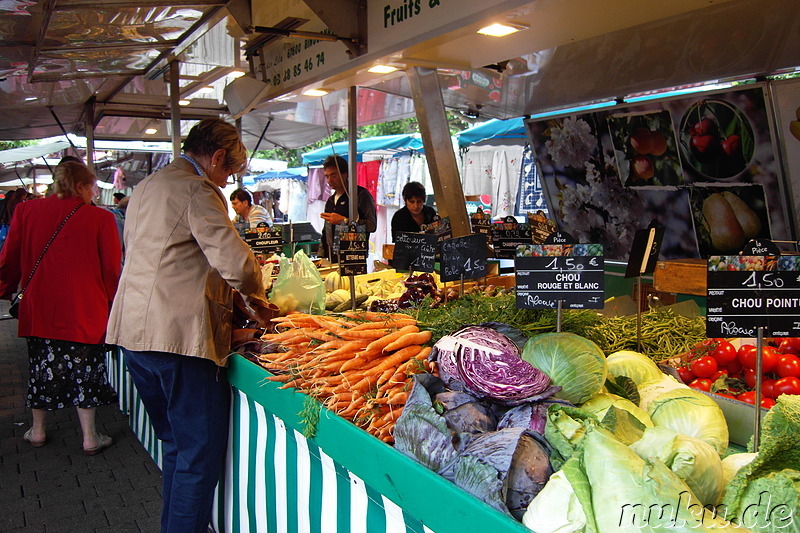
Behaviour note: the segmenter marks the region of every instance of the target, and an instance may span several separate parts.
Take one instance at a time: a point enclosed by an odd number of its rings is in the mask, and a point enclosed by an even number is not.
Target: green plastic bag
[[[325,299],[326,291],[324,283],[318,270],[305,253],[301,249],[295,255],[291,262],[285,257],[280,258],[280,271],[269,295],[270,301],[279,307],[282,315],[295,311],[314,314],[323,314],[325,310]]]

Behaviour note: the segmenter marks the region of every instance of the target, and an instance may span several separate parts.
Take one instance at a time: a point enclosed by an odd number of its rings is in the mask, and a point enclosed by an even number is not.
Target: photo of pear
[[[732,207],[721,193],[713,193],[704,200],[702,207],[702,211],[710,236],[713,249],[719,252],[734,252],[739,251],[746,241],[744,231]]]
[[[748,241],[758,236],[761,230],[761,221],[755,212],[737,195],[728,191],[721,193],[723,197],[729,204],[733,210],[736,217],[743,230],[744,234],[745,240]]]

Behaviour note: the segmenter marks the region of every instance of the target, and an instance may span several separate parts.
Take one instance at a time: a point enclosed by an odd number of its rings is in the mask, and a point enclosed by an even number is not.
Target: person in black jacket
[[[422,231],[421,225],[429,224],[435,220],[437,216],[436,210],[432,207],[425,205],[426,197],[426,192],[424,186],[418,182],[410,182],[405,185],[402,192],[402,196],[405,202],[405,206],[396,212],[392,218],[391,224],[393,240],[397,239],[397,233],[402,232],[418,233]]]
[[[347,187],[348,173],[348,165],[346,160],[340,156],[331,155],[323,163],[324,174],[333,193],[328,199],[325,206],[325,211],[320,215],[325,221],[322,238],[320,255],[327,258],[333,263],[338,263],[338,255],[332,252],[333,230],[334,225],[349,224],[349,199]],[[357,224],[365,226],[367,234],[372,233],[377,229],[376,201],[365,187],[357,186]]]

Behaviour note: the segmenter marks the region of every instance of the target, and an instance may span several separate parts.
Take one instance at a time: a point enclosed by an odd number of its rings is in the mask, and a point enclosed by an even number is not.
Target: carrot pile
[[[268,380],[285,383],[282,388],[293,387],[320,400],[325,407],[348,419],[385,442],[392,443],[394,423],[401,414],[410,390],[414,374],[431,370],[427,359],[431,349],[427,344],[431,339],[431,331],[420,331],[414,318],[407,315],[364,312],[348,313],[334,315],[315,315],[296,313],[274,319],[277,333],[264,335],[261,339],[280,345],[285,351],[258,355],[260,364],[274,374]]]

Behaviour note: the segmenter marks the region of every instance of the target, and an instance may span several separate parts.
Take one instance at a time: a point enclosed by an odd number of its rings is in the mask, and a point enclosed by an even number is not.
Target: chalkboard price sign
[[[575,245],[533,245],[517,248],[518,255],[515,259],[516,281],[516,304],[518,308],[539,309],[556,309],[560,300],[563,308],[580,309],[601,309],[604,305],[604,259],[602,255],[602,244],[577,244]]]
[[[547,218],[543,211],[540,210],[535,213],[527,212],[527,219],[532,231],[532,240],[533,244],[540,244],[544,243],[548,236],[556,230],[556,226],[555,222]]]
[[[431,272],[435,271],[435,259],[438,239],[435,234],[406,233],[402,232],[396,235],[392,263],[393,267],[400,270]]]
[[[513,259],[518,245],[532,245],[532,231],[530,225],[517,223],[515,217],[507,217],[503,223],[492,224],[490,231],[491,238],[495,252],[495,257],[506,259]]]
[[[491,223],[491,217],[489,213],[485,212],[479,207],[476,212],[470,214],[471,229],[473,233],[486,235],[488,240],[489,239]],[[491,241],[488,242],[491,246]]]
[[[706,328],[708,337],[756,337],[759,328],[764,328],[764,335],[771,337],[800,337],[800,262],[800,256],[770,256],[713,256],[709,258],[707,277],[707,313]]]
[[[351,224],[347,231],[340,231],[338,235],[339,239],[339,262],[342,275],[359,275],[367,273],[366,263],[368,252],[368,248],[367,235],[365,231],[360,231],[363,226],[356,227],[356,224]]]
[[[251,248],[254,253],[259,253],[267,255],[276,254],[280,254],[284,243],[282,231],[280,228],[270,228],[266,226],[260,227],[245,233],[245,241]]]
[[[440,268],[440,276],[442,281],[455,281],[461,279],[462,274],[465,279],[473,279],[486,276],[487,269],[486,252],[486,235],[474,234],[468,236],[455,238],[446,240],[441,243],[442,253]]]

